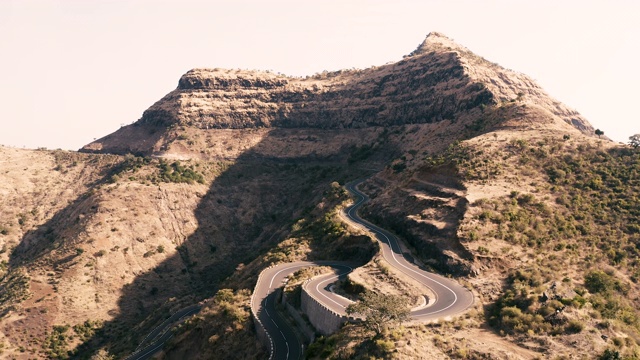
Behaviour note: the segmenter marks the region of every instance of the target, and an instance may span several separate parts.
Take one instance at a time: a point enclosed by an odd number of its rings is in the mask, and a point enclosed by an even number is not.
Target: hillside
[[[264,358],[266,349],[257,341],[247,304],[259,272],[271,264],[296,260],[335,259],[370,261],[376,251],[366,235],[344,225],[336,213],[348,200],[335,185],[370,176],[361,188],[372,198],[362,216],[398,234],[415,257],[435,271],[450,275],[472,287],[480,305],[453,323],[413,327],[390,332],[373,342],[365,331],[354,325],[318,342],[309,357],[482,358],[542,358],[581,355],[591,358],[608,348],[631,356],[638,349],[636,262],[638,187],[634,182],[639,154],[595,137],[593,128],[583,117],[548,96],[533,80],[483,59],[439,33],[432,33],[417,49],[398,62],[363,70],[346,70],[298,78],[258,71],[194,69],[181,76],[178,87],[144,112],[141,119],[74,152],[0,148],[0,199],[4,205],[0,217],[0,243],[3,263],[0,296],[0,353],[7,358],[86,358],[110,354],[119,359],[134,351],[148,333],[176,310],[210,298],[201,313],[180,326],[161,358]],[[372,261],[357,274],[364,287],[374,287],[378,266]],[[543,303],[537,300],[544,294],[557,297]],[[410,289],[401,278],[397,289]],[[564,305],[561,315],[549,317]]]

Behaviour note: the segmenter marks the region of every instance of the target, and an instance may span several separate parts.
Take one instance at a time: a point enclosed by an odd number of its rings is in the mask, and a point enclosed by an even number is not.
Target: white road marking
[[[139,355],[138,354],[138,358],[146,356],[151,353],[155,352],[158,348],[162,347],[166,341],[168,341],[172,336],[173,338],[173,333],[172,335],[168,337],[165,341],[144,353],[145,354]]]
[[[277,328],[279,329],[279,327],[272,317],[271,316],[268,311],[267,306],[267,298],[265,298],[264,304],[264,308],[266,313],[269,318],[273,323],[276,327]],[[284,338],[284,335],[283,336]],[[286,339],[285,340],[286,342]]]
[[[453,302],[443,309],[424,314],[422,316],[433,314],[444,311],[455,305],[458,300],[457,294],[451,288],[440,282],[428,276],[414,270],[401,263],[396,257],[391,240],[386,234],[373,225],[365,223],[363,220],[359,221],[354,217],[352,213],[357,206],[361,204],[365,199],[364,195],[357,190],[352,184],[350,187],[350,191],[359,196],[360,200],[350,208],[347,214],[350,219],[366,227],[370,230],[377,234],[384,236],[388,243],[392,258],[399,265],[409,271],[419,276],[429,280],[441,286],[449,291],[453,294],[454,298]],[[434,304],[438,302],[438,293],[428,286],[429,285],[423,284],[433,291],[436,297]],[[405,274],[419,281],[413,275],[405,273]],[[400,248],[396,241],[395,243],[396,247]]]
[[[444,311],[455,305],[459,300],[457,294],[453,289],[441,282],[427,275],[420,269],[416,270],[410,267],[417,265],[408,262],[402,253],[402,248],[399,246],[398,239],[391,235],[387,236],[384,230],[354,215],[354,211],[366,200],[366,196],[359,191],[351,183],[348,190],[360,198],[349,209],[346,214],[350,220],[370,231],[377,235],[382,243],[382,247],[383,257],[392,265],[408,276],[422,283],[422,285],[432,290],[435,296],[435,300],[434,304],[438,302],[438,292],[434,290],[428,283],[436,284],[449,291],[453,294],[453,302],[447,306],[445,308],[420,315],[422,317]],[[310,262],[288,266],[283,264],[278,266],[284,266],[271,276],[267,292],[267,296],[272,292],[276,278],[283,272],[313,266],[322,266],[324,262],[318,263]],[[323,297],[336,304],[341,308],[346,307],[320,290],[320,286],[336,279],[341,276],[354,270],[345,264],[336,265],[335,263],[326,262],[326,266],[343,267],[349,268],[349,272],[344,272],[321,281],[316,286],[316,291]],[[287,347],[287,353],[286,358],[288,359],[290,355],[289,343],[283,332],[268,311],[267,306],[267,298],[265,298],[263,304],[266,315],[274,324],[282,336]],[[269,333],[265,328],[271,344],[271,350],[270,359],[274,357],[275,351],[275,345]],[[256,290],[261,282],[260,277],[264,274],[261,273],[256,286]],[[394,246],[398,248],[400,253],[397,258]],[[304,344],[301,344],[302,353],[304,353]],[[259,322],[261,320],[254,314]],[[416,278],[416,276],[422,278],[423,280]],[[383,236],[386,242],[382,241]],[[473,296],[470,301],[473,303]],[[427,283],[422,282],[426,279]],[[388,252],[390,252],[390,259]]]
[[[319,289],[319,286],[326,283],[330,281],[332,281],[345,273],[341,273],[341,274],[336,275],[329,278],[320,282],[316,285],[316,291],[324,297],[337,305],[341,308],[343,309],[346,307],[342,304],[341,304],[332,298],[324,294],[324,292]],[[350,270],[346,273],[349,273],[354,270],[351,267],[344,265]]]
[[[269,289],[273,288],[273,283],[275,279],[278,275],[284,271],[289,270],[295,268],[299,268],[311,266],[315,266],[313,265],[294,265],[296,266],[286,267],[275,273],[272,277],[270,282]]]

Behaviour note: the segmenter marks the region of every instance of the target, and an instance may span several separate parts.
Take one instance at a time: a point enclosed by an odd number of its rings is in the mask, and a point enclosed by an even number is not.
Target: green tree
[[[601,129],[597,129],[596,128],[595,133],[599,138],[603,135],[604,135],[604,131],[600,130]]]
[[[408,300],[400,296],[379,294],[371,291],[366,291],[360,295],[360,301],[348,306],[346,310],[348,315],[357,314],[365,317],[364,324],[366,328],[374,331],[377,335],[381,334],[387,324],[395,321],[399,325],[409,318]]]
[[[640,134],[636,134],[629,137],[629,145],[630,145],[635,148],[636,148],[640,147]]]

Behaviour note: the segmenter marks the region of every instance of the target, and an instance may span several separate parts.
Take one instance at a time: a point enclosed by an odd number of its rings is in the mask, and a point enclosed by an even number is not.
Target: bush
[[[565,328],[566,333],[571,334],[579,333],[583,331],[585,326],[582,322],[576,319],[569,321]]]
[[[87,320],[83,323],[74,325],[73,328],[74,332],[77,334],[81,341],[89,340],[95,333],[96,329],[101,328],[101,321],[95,321]]]
[[[591,271],[585,276],[585,286],[590,293],[595,294],[608,294],[615,290],[625,294],[628,292],[628,284],[625,284],[616,279],[612,276],[604,272],[599,270]]]
[[[375,344],[379,351],[383,352],[384,353],[390,353],[395,347],[395,345],[393,341],[386,340],[382,339],[377,339],[376,341],[375,339]]]
[[[522,312],[519,308],[511,306],[513,307],[505,307],[500,310],[500,315],[502,327],[515,333],[528,333],[531,331],[538,334],[549,332],[551,328],[550,324],[544,322],[544,316],[537,314],[531,314]]]
[[[192,183],[196,182],[200,183],[204,183],[204,179],[203,175],[195,171],[193,165],[189,167],[185,167],[178,161],[174,162],[170,165],[162,159],[158,166],[159,170],[160,168],[159,179],[164,182],[183,183]]]
[[[400,162],[393,165],[392,164],[392,168],[395,173],[399,173],[405,170],[407,166],[406,167],[406,163],[402,162]]]
[[[598,357],[598,360],[622,360],[622,358],[620,354],[617,350],[607,349]]]

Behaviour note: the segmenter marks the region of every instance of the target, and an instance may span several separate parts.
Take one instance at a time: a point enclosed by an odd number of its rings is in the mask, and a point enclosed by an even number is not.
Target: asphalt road
[[[257,316],[270,338],[271,347],[270,352],[270,359],[301,359],[304,352],[303,343],[289,324],[280,314],[276,309],[276,305],[279,298],[279,293],[277,290],[283,286],[288,276],[303,268],[314,266],[328,266],[332,267],[341,274],[347,269],[352,268],[342,262],[323,261],[311,262],[306,261],[281,264],[271,267],[263,271],[260,275],[253,294],[251,304],[252,310]]]
[[[300,338],[296,335],[295,331],[276,309],[279,294],[277,290],[283,286],[288,276],[301,269],[312,266],[328,266],[334,268],[334,273],[320,276],[313,279],[305,285],[310,295],[337,313],[345,314],[345,309],[352,301],[333,293],[330,289],[330,285],[353,270],[350,264],[337,261],[311,261],[280,264],[266,269],[260,275],[251,300],[251,308],[268,334],[270,342],[270,359],[301,359],[304,353],[304,346]],[[444,318],[460,313],[473,304],[473,296],[471,292],[457,283],[445,277],[422,270],[406,258],[399,245],[398,240],[393,234],[362,219],[357,215],[357,211],[369,198],[357,189],[358,182],[347,184],[347,188],[357,199],[353,205],[345,210],[345,214],[354,222],[363,226],[375,234],[380,243],[384,258],[394,267],[416,280],[436,294],[435,301],[424,307],[411,312],[411,319],[417,321],[428,321]],[[126,360],[142,360],[149,359],[164,346],[165,342],[173,336],[170,328],[177,322],[200,311],[200,305],[194,305],[178,311],[147,335],[142,343],[151,342],[131,355]]]
[[[252,299],[252,309],[267,332],[271,342],[270,359],[300,359],[304,352],[303,344],[290,326],[276,310],[277,290],[285,283],[287,276],[300,269],[311,266],[330,266],[334,268],[334,273],[317,277],[305,284],[305,289],[316,299],[336,312],[343,314],[351,301],[330,291],[330,285],[340,277],[352,271],[351,265],[339,262],[320,261],[316,262],[299,262],[282,264],[266,269],[260,275]],[[347,184],[346,189],[356,197],[355,204],[346,209],[345,213],[349,219],[373,232],[380,243],[384,258],[395,268],[414,279],[433,292],[436,297],[428,306],[419,308],[411,312],[411,320],[423,322],[446,318],[464,311],[473,304],[474,299],[471,292],[456,282],[442,276],[425,271],[407,259],[400,248],[397,238],[392,234],[360,218],[356,212],[369,198],[357,189],[358,182]]]
[[[426,271],[410,261],[403,253],[396,236],[387,231],[372,224],[360,218],[357,214],[358,210],[369,198],[357,189],[358,182],[347,184],[347,190],[357,198],[354,205],[346,209],[345,213],[349,219],[365,227],[375,234],[381,246],[383,256],[389,264],[406,275],[414,279],[433,292],[436,297],[429,305],[411,312],[411,319],[417,321],[429,321],[446,318],[457,314],[469,308],[474,302],[473,294],[467,289],[451,279]],[[335,311],[343,313],[340,309],[336,307]]]
[[[354,302],[346,298],[336,294],[331,291],[331,285],[341,278],[353,271],[353,268],[347,265],[342,266],[334,266],[335,270],[333,274],[328,274],[315,277],[303,285],[309,295],[337,313],[346,314],[345,310],[347,306]]]
[[[141,344],[143,344],[150,340],[150,344],[141,349],[137,349],[133,354],[126,358],[126,360],[142,360],[149,359],[163,347],[166,341],[170,339],[174,334],[169,330],[174,324],[189,316],[190,316],[199,312],[201,308],[199,305],[192,305],[178,311],[168,318],[145,337]]]

